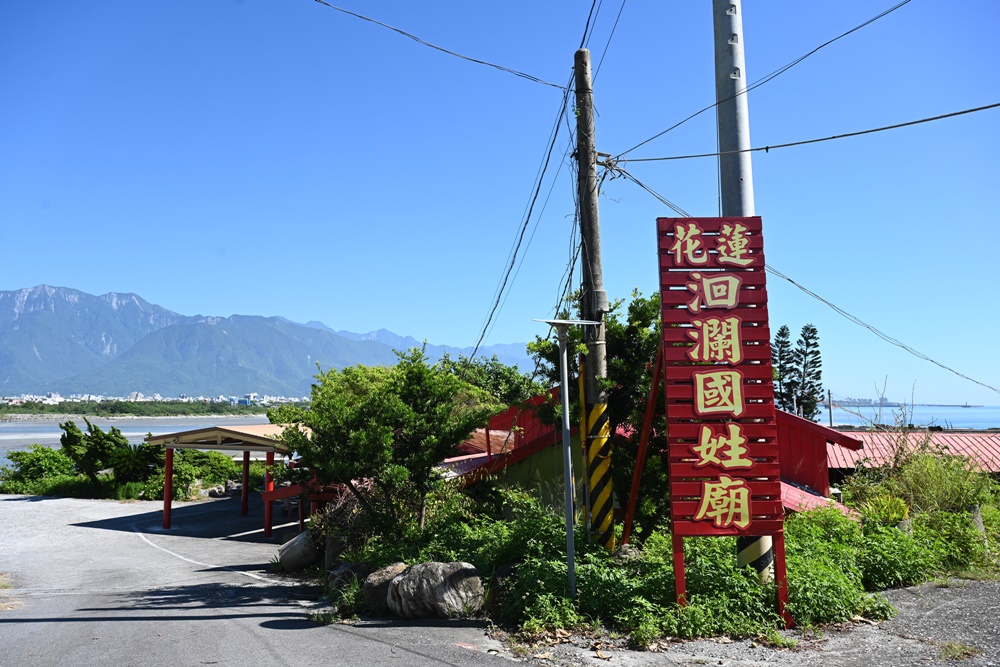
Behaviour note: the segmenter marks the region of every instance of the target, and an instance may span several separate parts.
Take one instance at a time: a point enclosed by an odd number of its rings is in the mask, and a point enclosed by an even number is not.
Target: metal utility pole
[[[745,91],[748,84],[744,56],[741,0],[713,0],[716,87],[719,149],[722,154],[719,159],[722,217],[755,216],[754,205],[751,154],[747,152],[750,146],[748,101]],[[737,539],[738,564],[741,568],[750,565],[757,571],[761,581],[770,581],[773,576],[773,547],[771,536],[750,536]]]
[[[610,430],[607,411],[607,397],[598,380],[607,376],[604,314],[608,311],[608,299],[603,287],[598,204],[597,155],[595,144],[592,80],[589,49],[578,49],[574,59],[577,121],[577,157],[579,165],[578,183],[581,224],[583,287],[581,298],[582,319],[601,323],[585,329],[585,338],[588,349],[586,369],[585,397],[587,422],[586,445],[592,528],[597,542],[610,550],[614,550],[613,505],[610,464],[611,452]]]

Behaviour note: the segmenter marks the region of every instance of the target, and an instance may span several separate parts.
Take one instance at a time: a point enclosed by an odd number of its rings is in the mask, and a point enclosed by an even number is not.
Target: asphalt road
[[[316,605],[316,590],[272,574],[268,567],[281,541],[298,531],[292,524],[276,530],[271,541],[262,537],[262,504],[254,497],[250,518],[239,517],[239,499],[174,504],[173,529],[164,532],[159,503],[44,498],[0,495],[0,572],[7,576],[9,588],[0,591],[0,667],[114,666],[175,667],[190,665],[362,665],[467,666],[510,665],[510,659],[500,644],[487,637],[481,623],[368,621],[354,626],[315,624],[307,618]]]

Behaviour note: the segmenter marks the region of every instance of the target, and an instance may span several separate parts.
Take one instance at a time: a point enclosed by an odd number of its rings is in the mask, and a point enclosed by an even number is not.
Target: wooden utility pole
[[[755,215],[750,147],[748,104],[746,90],[748,84],[744,56],[741,0],[713,0],[716,88],[717,106],[722,217],[746,217]],[[737,538],[738,565],[742,568],[750,565],[757,571],[762,581],[771,581],[773,574],[773,546],[771,536],[749,536]]]
[[[597,155],[595,144],[592,79],[589,49],[578,49],[574,57],[577,119],[577,156],[579,167],[578,180],[581,227],[583,286],[581,297],[581,319],[599,322],[597,326],[585,328],[585,338],[588,349],[585,390],[587,432],[580,437],[586,439],[587,472],[590,492],[591,524],[597,542],[610,550],[614,550],[613,505],[610,464],[611,454],[610,430],[607,411],[607,397],[598,380],[607,377],[607,369],[604,316],[608,309],[608,299],[603,287],[598,204]]]

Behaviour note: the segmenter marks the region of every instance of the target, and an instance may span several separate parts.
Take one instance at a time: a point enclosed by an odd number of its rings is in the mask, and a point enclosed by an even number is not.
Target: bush
[[[174,461],[175,476],[179,465],[188,466],[194,470],[195,479],[201,479],[204,485],[214,485],[223,484],[229,480],[242,480],[242,466],[226,454],[218,451],[203,451],[191,449],[177,450]]]
[[[56,449],[32,443],[27,450],[7,452],[7,457],[14,465],[0,467],[0,479],[6,490],[8,482],[28,482],[65,475],[72,473],[74,465],[72,460],[61,451]]]
[[[976,529],[970,512],[949,512],[941,511],[930,514],[920,514],[914,517],[913,528],[915,537],[929,547],[934,559],[935,569],[943,571],[961,571],[985,565],[987,561],[986,537]]]
[[[924,581],[934,572],[936,561],[934,554],[928,547],[920,543],[910,534],[891,526],[875,525],[866,525],[863,545],[857,559],[861,570],[863,584],[866,590],[872,591],[912,585]]]
[[[115,449],[110,455],[109,462],[117,481],[124,483],[146,481],[156,472],[158,466],[162,467],[164,455],[164,449],[144,444],[136,445],[126,444]]]

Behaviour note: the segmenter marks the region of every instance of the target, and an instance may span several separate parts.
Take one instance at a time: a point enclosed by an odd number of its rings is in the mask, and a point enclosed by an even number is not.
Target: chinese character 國
[[[707,371],[695,371],[692,375],[694,382],[694,412],[699,415],[729,414],[734,417],[739,417],[744,413],[745,407],[743,399],[742,387],[743,375],[739,370],[709,370]]]

